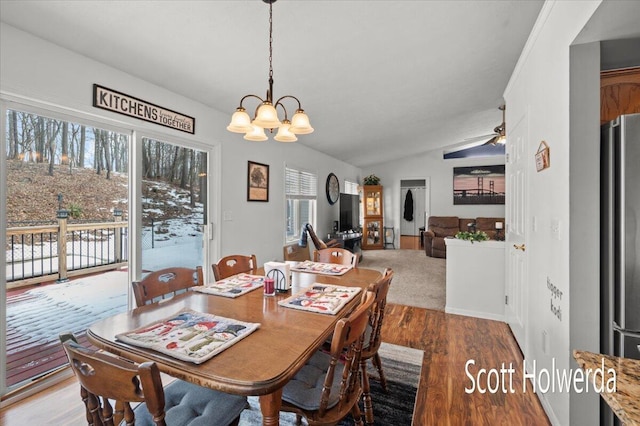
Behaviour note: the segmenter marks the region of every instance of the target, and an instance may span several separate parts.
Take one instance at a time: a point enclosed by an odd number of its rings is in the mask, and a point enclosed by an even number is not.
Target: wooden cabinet
[[[601,125],[614,119],[620,115],[636,113],[640,113],[640,68],[630,68],[621,70],[603,71],[601,75]]]
[[[383,188],[379,185],[365,185],[363,192],[363,200],[364,218],[362,242],[362,249],[384,249],[383,202]]]

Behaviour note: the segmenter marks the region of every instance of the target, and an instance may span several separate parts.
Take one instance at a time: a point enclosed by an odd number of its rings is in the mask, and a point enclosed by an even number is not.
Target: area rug
[[[394,278],[390,287],[387,299],[389,303],[418,307],[429,309],[444,311],[446,299],[445,295],[446,291],[445,287],[446,274],[445,270],[446,259],[427,257],[424,250],[367,250],[363,251],[363,257],[358,267],[374,269],[381,271],[388,267],[394,270]]]
[[[411,425],[417,390],[419,382],[424,351],[386,343],[382,343],[379,353],[382,359],[383,370],[387,379],[388,394],[384,393],[377,379],[377,371],[368,363],[371,378],[370,382],[374,412],[374,425],[391,425],[398,426]],[[258,397],[249,397],[250,409],[245,409],[241,417],[239,426],[250,426],[263,424],[258,399]],[[291,413],[280,413],[280,426],[295,426],[295,415]],[[350,426],[354,424],[352,419],[348,417],[341,422],[338,426]],[[307,424],[304,418],[302,424]]]

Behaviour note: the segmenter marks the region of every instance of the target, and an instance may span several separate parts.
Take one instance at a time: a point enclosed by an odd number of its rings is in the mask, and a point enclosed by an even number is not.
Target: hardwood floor
[[[413,425],[546,425],[550,424],[537,397],[528,382],[526,392],[522,393],[522,355],[507,325],[501,322],[449,314],[443,312],[390,304],[386,310],[382,335],[384,342],[420,349],[425,352],[414,414]],[[477,389],[470,394],[465,393],[465,388],[471,388],[471,381],[465,372],[465,365],[469,359],[475,360],[475,365],[468,368],[475,377],[480,368],[500,369],[503,362],[507,368],[513,363],[513,388],[515,392],[480,393]],[[487,385],[485,375],[480,383],[484,389]],[[495,378],[491,383],[492,388],[496,386]]]
[[[414,415],[413,425],[550,425],[537,397],[528,383],[527,392],[522,393],[522,356],[507,325],[500,322],[448,314],[442,312],[399,305],[388,304],[383,329],[383,341],[399,345],[420,349],[425,353]],[[69,424],[78,425],[84,424],[84,407],[80,399],[78,385],[73,377],[47,390],[0,410],[0,424],[7,426],[21,426],[26,424],[51,425]],[[477,363],[468,370],[475,376],[480,368],[500,368],[503,362],[507,368],[513,362],[513,388],[516,393],[481,393],[477,390],[470,394],[465,393],[465,387],[471,387],[471,381],[465,373],[465,365],[470,358]],[[485,376],[482,385],[487,386]],[[490,384],[495,387],[495,380]]]

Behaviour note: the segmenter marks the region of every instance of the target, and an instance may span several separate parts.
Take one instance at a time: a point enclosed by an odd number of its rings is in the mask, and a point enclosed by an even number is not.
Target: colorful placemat
[[[312,273],[330,275],[335,275],[339,276],[345,274],[354,267],[350,265],[333,264],[309,261],[304,261],[298,263],[291,268],[292,271]]]
[[[335,315],[352,299],[362,290],[358,287],[347,287],[315,283],[303,291],[286,299],[279,301],[279,305],[286,307],[319,313]]]
[[[182,310],[172,316],[126,333],[119,334],[115,338],[123,342],[142,347],[151,349],[181,360],[201,364],[249,335],[259,327],[260,323],[249,323],[210,314],[202,313],[191,310]]]
[[[193,287],[193,290],[205,293],[226,297],[234,298],[263,286],[264,276],[245,274],[247,273],[242,273],[207,285]]]

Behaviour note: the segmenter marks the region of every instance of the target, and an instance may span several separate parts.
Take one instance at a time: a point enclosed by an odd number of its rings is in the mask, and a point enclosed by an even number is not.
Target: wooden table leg
[[[263,426],[279,426],[279,419],[281,404],[282,392],[282,388],[268,394],[259,396],[260,407],[263,418]]]

